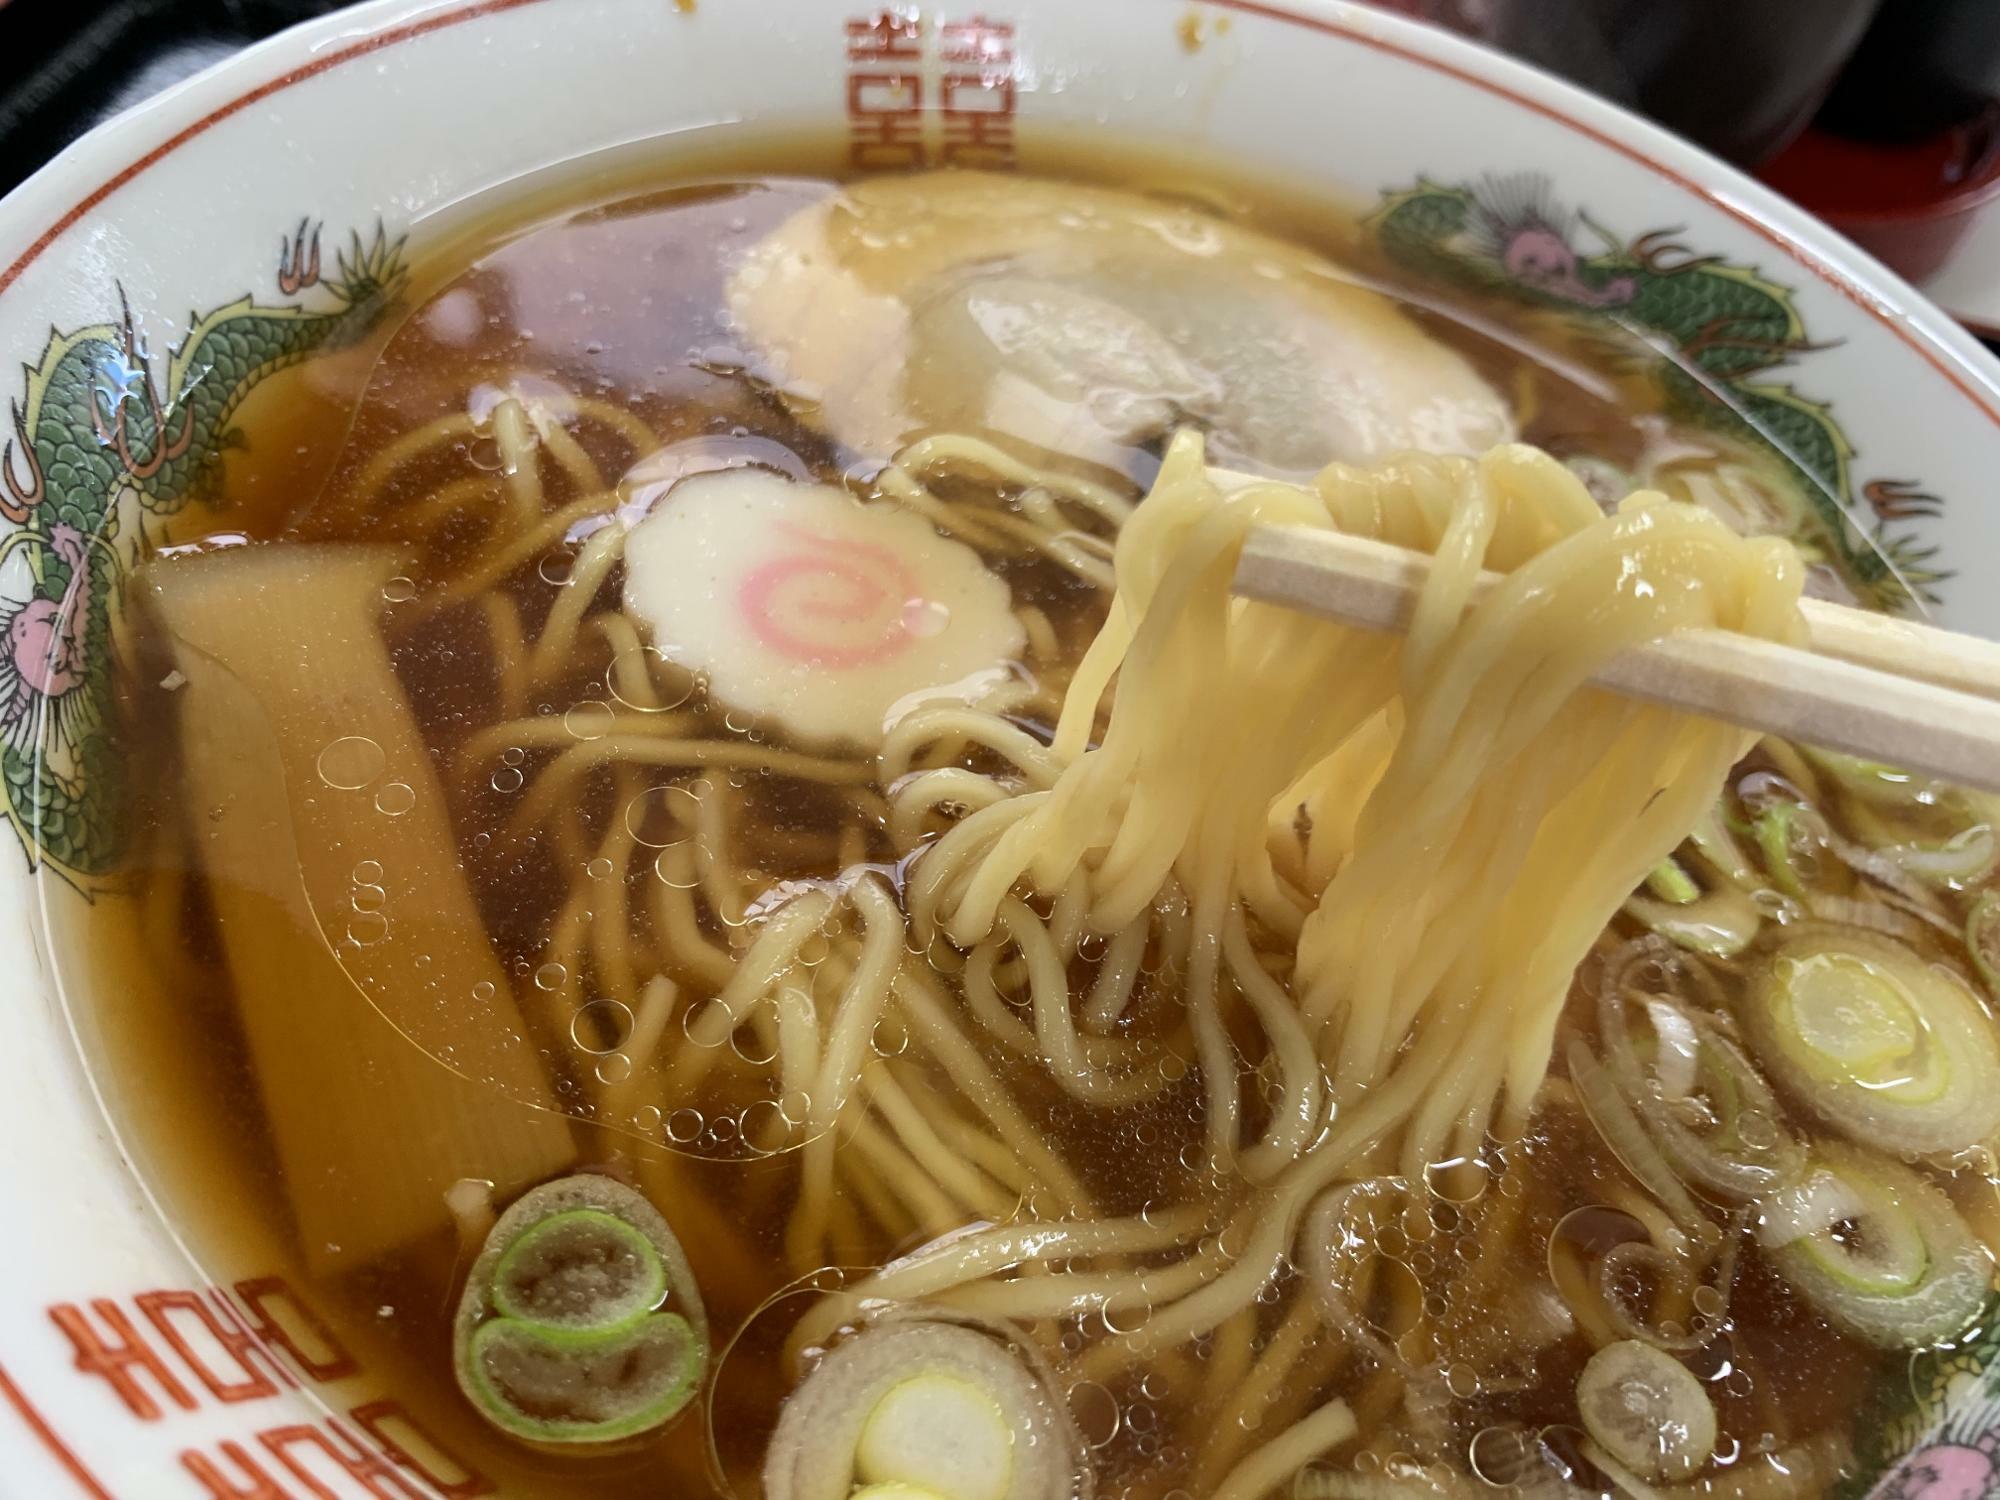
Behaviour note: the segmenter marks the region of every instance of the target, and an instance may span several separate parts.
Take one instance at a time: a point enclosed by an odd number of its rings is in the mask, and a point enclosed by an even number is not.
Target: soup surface
[[[1112,807],[1106,832],[978,888],[946,836],[1053,787],[1110,728],[1137,656],[1097,702],[1138,613],[1126,529],[1178,483],[1173,434],[1201,434],[1209,462],[1303,488],[1329,463],[1356,477],[1410,449],[1470,455],[1518,438],[1561,462],[1482,474],[1492,492],[1572,483],[1606,509],[1640,486],[1796,542],[1819,592],[1841,592],[1786,477],[1754,450],[1675,423],[1628,352],[1579,339],[1559,315],[1410,280],[1349,220],[1294,193],[1055,155],[1035,180],[712,174],[597,201],[509,208],[416,257],[385,337],[261,386],[218,486],[139,576],[119,698],[139,835],[124,883],[97,915],[145,972],[93,986],[107,1085],[197,1249],[221,1263],[274,1254],[440,1437],[510,1494],[938,1500],[1434,1493],[1825,1492],[1861,1471],[1855,1413],[1980,1327],[1994,1233],[1988,884],[1996,850],[1986,802],[1879,768],[1766,742],[1738,762],[1689,839],[1629,894],[1590,859],[1512,868],[1505,911],[1462,893],[1464,929],[1507,931],[1526,967],[1585,886],[1609,915],[1539,1033],[1462,1013],[1463,1054],[1293,1203],[1286,1195],[1435,1032],[1388,1033],[1379,1067],[1283,1021],[1320,983],[1363,985],[1371,941],[1316,969],[1299,926],[1348,854],[1316,854],[1351,795],[1291,769],[1211,764],[1184,787],[1278,775],[1267,828],[1190,833],[1162,879],[1106,873],[1178,814],[1173,796]],[[870,1276],[941,1243],[990,1257],[935,1280]],[[1422,465],[1370,492],[1393,508],[1474,472]],[[1341,742],[1353,761],[1402,731],[1393,707]],[[1490,1087],[1466,1082],[1485,1050],[1528,1059]],[[590,1185],[493,1224],[523,1193],[569,1179]],[[1142,729],[1188,738],[1212,705]],[[1228,867],[1235,885],[1208,907],[1199,873]],[[1606,792],[1604,845],[1631,837]]]

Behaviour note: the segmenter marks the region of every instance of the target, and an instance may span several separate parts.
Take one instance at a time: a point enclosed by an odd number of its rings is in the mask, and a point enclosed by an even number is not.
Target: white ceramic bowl
[[[86,899],[118,899],[101,866],[111,810],[94,768],[87,708],[107,666],[100,621],[51,669],[46,650],[67,532],[111,527],[86,568],[87,585],[115,604],[118,574],[218,435],[220,403],[184,400],[254,384],[257,359],[322,339],[342,304],[332,248],[350,232],[413,235],[467,197],[588,153],[757,126],[830,127],[891,158],[915,146],[934,161],[1052,129],[1100,131],[1227,156],[1383,205],[1377,228],[1441,270],[1639,331],[1725,405],[1775,417],[1839,506],[1913,572],[1949,624],[2000,635],[2000,593],[1979,572],[2000,546],[2000,367],[1914,292],[1796,210],[1700,152],[1562,84],[1431,30],[1332,0],[997,0],[979,31],[874,25],[862,0],[384,0],[284,34],[90,134],[0,204],[0,397],[11,409],[0,494],[1,798],[19,852],[0,869],[0,950],[9,953],[0,1079],[0,1490],[13,1497],[476,1496],[485,1482],[433,1448],[246,1238],[195,1263],[149,1190],[145,1141],[125,1141],[91,1085],[92,1009],[57,981],[84,971],[75,946]],[[1884,1440],[1983,1487],[1998,1416],[1971,1369],[1922,1381],[1931,1404],[1893,1418]],[[88,428],[76,381],[87,368],[96,380],[149,380],[170,414],[162,463],[137,418],[123,458]],[[302,217],[326,227],[316,286],[310,244],[295,239]],[[173,356],[194,328],[196,359]]]

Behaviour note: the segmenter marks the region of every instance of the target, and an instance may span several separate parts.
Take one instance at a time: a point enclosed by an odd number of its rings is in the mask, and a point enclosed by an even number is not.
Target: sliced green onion
[[[1271,1491],[1273,1500],[1282,1495],[1292,1500],[1408,1500],[1449,1496],[1451,1500],[1464,1500],[1481,1494],[1469,1487],[1477,1481],[1459,1481],[1459,1488],[1441,1488],[1427,1479],[1414,1480],[1401,1468],[1384,1472],[1358,1472],[1346,1466],[1336,1467],[1313,1464],[1295,1473],[1289,1491]]]
[[[1449,1402],[1449,1394],[1436,1370],[1406,1355],[1401,1344],[1415,1329],[1415,1323],[1384,1326],[1366,1316],[1349,1292],[1357,1269],[1371,1258],[1383,1231],[1402,1222],[1413,1209],[1408,1184],[1401,1178],[1368,1178],[1325,1189],[1308,1211],[1298,1237],[1298,1265],[1329,1332],[1403,1378],[1413,1402]]]
[[[469,1393],[484,1416],[501,1430],[533,1442],[552,1444],[605,1443],[655,1428],[686,1405],[702,1372],[706,1353],[685,1319],[673,1313],[653,1313],[605,1332],[557,1328],[507,1317],[488,1319],[473,1334],[466,1360]]]
[[[1658,1200],[1679,1227],[1703,1243],[1711,1243],[1718,1234],[1713,1223],[1698,1208],[1603,1065],[1581,1041],[1572,1041],[1567,1053],[1569,1077],[1588,1118],[1622,1164]]]
[[[1576,1446],[1580,1456],[1609,1481],[1608,1493],[1622,1500],[1674,1500],[1670,1492],[1645,1480],[1637,1473],[1620,1463],[1591,1438],[1583,1436]],[[1597,1494],[1605,1494],[1606,1490],[1592,1490]]]
[[[1692,1093],[1699,1078],[1701,1041],[1699,1031],[1692,1017],[1672,1001],[1660,996],[1647,996],[1643,1005],[1656,1039],[1652,1065],[1658,1096],[1669,1105],[1685,1102]]]
[[[1702,857],[1722,876],[1743,890],[1753,889],[1759,884],[1754,867],[1728,826],[1723,803],[1718,802],[1710,805],[1691,830],[1689,840]]]
[[[2000,844],[1991,825],[1978,823],[1961,829],[1938,843],[1912,842],[1885,845],[1879,851],[1907,872],[1927,882],[1953,889],[1962,889],[1983,879],[1992,873],[2000,853]]]
[[[1676,905],[1685,905],[1695,902],[1701,895],[1701,888],[1676,860],[1669,857],[1656,866],[1647,879],[1647,888],[1661,900]]]
[[[1753,833],[1767,873],[1778,889],[1797,900],[1808,900],[1809,891],[1824,875],[1825,852],[1830,845],[1830,831],[1818,812],[1800,803],[1773,801],[1759,812],[1753,825]]]
[[[1931,920],[1940,904],[1934,887],[1911,873],[1880,849],[1830,834],[1830,845],[1840,860],[1854,872],[1884,889],[1907,904],[1910,911]]]
[[[1674,990],[1701,968],[1699,960],[1651,958],[1639,944],[1610,973],[1599,994],[1599,1024],[1608,1072],[1646,1127],[1677,1178],[1713,1196],[1736,1202],[1752,1202],[1793,1178],[1804,1160],[1804,1149],[1785,1126],[1776,1096],[1746,1055],[1708,1010],[1689,1004]],[[1630,1021],[1635,1008],[1645,1015],[1647,1035],[1636,1036]]]
[[[1984,880],[2000,863],[2000,800],[1925,777],[1853,758],[1815,750],[1806,752],[1840,785],[1853,826],[1881,859],[1929,885],[1958,890]]]
[[[1026,1337],[1003,1325],[976,1324],[911,1313],[873,1321],[824,1355],[786,1401],[767,1449],[763,1475],[765,1500],[1044,1500],[1067,1500],[1091,1490],[1082,1441],[1046,1362]]]
[[[1644,1113],[1668,1159],[1682,1177],[1705,1191],[1739,1202],[1749,1202],[1792,1179],[1804,1161],[1804,1149],[1784,1124],[1774,1093],[1743,1052],[1709,1022],[1700,1026],[1695,1085],[1684,1100],[1662,1100]]]
[[[492,1292],[494,1307],[502,1316],[555,1328],[603,1328],[620,1326],[657,1309],[666,1294],[666,1269],[658,1252],[639,1230],[616,1216],[596,1209],[580,1208],[546,1218],[521,1234],[504,1252],[495,1270]]]
[[[1733,886],[1724,887],[1683,904],[1671,904],[1636,895],[1628,899],[1625,910],[1649,929],[1689,950],[1717,957],[1732,957],[1746,949],[1757,937],[1765,915],[1750,895]]]
[[[1766,1202],[1758,1236],[1770,1260],[1789,1283],[1829,1321],[1854,1336],[1883,1347],[1925,1347],[1959,1335],[1981,1311],[1992,1285],[1992,1262],[1945,1195],[1912,1170],[1885,1158],[1829,1143],[1819,1146],[1804,1178]]]
[[[1871,895],[1839,896],[1815,891],[1806,901],[1806,908],[1813,917],[1828,923],[1870,930],[1898,940],[1909,941],[1922,938],[1926,922],[1906,908],[1891,905]]]
[[[1965,943],[1972,962],[1990,994],[2000,995],[2000,891],[1986,891],[1974,904],[1968,916],[1965,931]]]
[[[522,1196],[495,1224],[470,1272],[454,1323],[454,1364],[461,1391],[494,1427],[533,1444],[608,1444],[663,1424],[688,1404],[708,1360],[708,1332],[702,1301],[680,1244],[665,1220],[639,1193],[606,1176],[580,1174],[543,1185]]]
[[[1649,929],[1692,951],[1727,957],[1742,951],[1758,934],[1764,915],[1753,898],[1755,875],[1723,821],[1720,806],[1714,804],[1690,835],[1691,850],[1684,849],[1682,857],[1668,857],[1650,873],[1645,886],[1655,899],[1636,894],[1627,901],[1626,911]],[[1706,890],[1688,866],[1706,867],[1714,878],[1714,888]]]
[[[1889,765],[1815,747],[1801,747],[1806,759],[1835,782],[1840,789],[1863,803],[1883,807],[1902,807],[1925,795],[1934,784],[1925,778]]]
[[[2000,1128],[2000,1039],[1979,1001],[1957,976],[1880,933],[1811,922],[1793,929],[1774,951],[1748,995],[1744,1018],[1758,1056],[1780,1085],[1827,1125],[1867,1144],[1902,1152],[1950,1151],[1979,1143]]]
[[[1989,877],[2000,862],[2000,845],[1990,821],[1977,820],[1980,815],[1966,805],[1967,796],[1949,788],[1939,803],[1918,808],[1918,818],[1900,821],[1885,818],[1871,809],[1856,808],[1853,821],[1869,857],[1856,867],[1881,878],[1880,867],[1890,868],[1930,889],[1962,890]]]
[[[1719,1322],[1699,1312],[1685,1326],[1674,1320],[1653,1320],[1633,1303],[1632,1288],[1651,1284],[1691,1291],[1699,1267],[1686,1242],[1662,1246],[1649,1239],[1628,1241],[1608,1247],[1599,1256],[1589,1278],[1600,1309],[1612,1328],[1624,1337],[1659,1349],[1692,1353],[1712,1343]]]
[[[1003,1410],[981,1386],[953,1374],[920,1370],[885,1393],[869,1413],[857,1440],[854,1460],[857,1475],[868,1482],[910,1484],[927,1491],[968,1500],[1002,1500],[1016,1435]],[[939,1435],[949,1433],[950,1443],[939,1443]]]
[[[1697,1012],[1715,1012],[1727,1008],[1737,987],[1733,980],[1726,984],[1718,977],[1716,966],[1652,934],[1626,943],[1603,958],[1597,990],[1600,995],[1621,995],[1634,998],[1656,995],[1667,996]]]
[[[1580,1375],[1575,1393],[1583,1427],[1609,1455],[1647,1480],[1672,1482],[1690,1477],[1711,1459],[1718,1427],[1713,1406],[1697,1378],[1673,1356],[1636,1339],[1609,1344],[1592,1356]]]

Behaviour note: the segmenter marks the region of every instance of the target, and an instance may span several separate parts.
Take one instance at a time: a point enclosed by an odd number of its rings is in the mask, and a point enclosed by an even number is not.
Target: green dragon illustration
[[[1836,1500],[1978,1500],[2000,1488],[2000,1296],[1990,1298],[1972,1330],[1957,1346],[1912,1355],[1904,1378],[1887,1383],[1858,1413],[1853,1429],[1856,1441],[1854,1473],[1836,1489]]]
[[[1835,563],[1862,597],[1884,608],[1903,608],[1946,576],[1935,566],[1936,548],[1920,546],[1906,523],[1937,515],[1940,503],[1909,481],[1877,480],[1856,489],[1850,472],[1851,446],[1827,407],[1784,385],[1757,378],[1814,351],[1790,292],[1752,269],[1690,252],[1671,238],[1676,231],[1654,231],[1625,244],[1600,227],[1553,210],[1542,178],[1525,177],[1488,181],[1478,190],[1428,182],[1387,195],[1371,220],[1380,246],[1393,260],[1415,273],[1571,316],[1579,334],[1628,367],[1642,366],[1661,393],[1666,415],[1772,457],[1802,501],[1797,539]],[[1578,222],[1603,242],[1597,254],[1582,254],[1572,244]],[[1858,497],[1874,513],[1874,527],[1863,532],[1853,504]]]
[[[364,337],[395,298],[402,282],[402,245],[378,227],[371,244],[353,236],[316,306],[259,304],[249,295],[198,318],[169,358],[163,395],[122,290],[120,321],[51,335],[40,359],[26,369],[26,396],[10,408],[12,434],[0,447],[0,515],[13,525],[0,544],[15,598],[0,608],[0,800],[31,861],[88,891],[115,867],[125,832],[109,717],[111,616],[127,571],[151,543],[147,524],[170,515],[191,497],[216,494],[224,451],[242,441],[230,420],[252,388],[278,370]],[[277,279],[281,295],[295,297],[321,284],[319,230],[304,223],[283,241]]]
[[[1457,285],[1564,317],[1571,332],[1623,370],[1638,372],[1653,383],[1667,417],[1769,457],[1795,494],[1794,541],[1835,565],[1860,598],[1884,608],[1904,609],[1947,576],[1936,565],[1937,548],[1920,545],[1913,525],[1939,515],[1942,503],[1911,480],[1876,479],[1856,486],[1850,467],[1853,449],[1828,408],[1767,377],[1814,350],[1790,292],[1752,269],[1688,251],[1663,230],[1624,243],[1594,223],[1553,211],[1542,179],[1525,177],[1485,182],[1478,191],[1426,182],[1386,196],[1371,221],[1383,253],[1418,277]],[[2000,1302],[1996,1297],[1972,1335],[1958,1348],[1933,1352],[1877,1394],[1856,1421],[1856,1469],[1838,1487],[1839,1500],[1974,1500],[2000,1492]],[[1573,248],[1578,224],[1602,242],[1594,255]],[[1864,531],[1857,499],[1874,520]]]

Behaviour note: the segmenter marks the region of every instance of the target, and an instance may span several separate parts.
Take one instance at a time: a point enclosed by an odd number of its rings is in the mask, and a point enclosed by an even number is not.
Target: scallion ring
[[[1828,1143],[1819,1146],[1804,1177],[1763,1204],[1759,1238],[1767,1256],[1796,1291],[1842,1331],[1879,1346],[1917,1348],[1939,1343],[1964,1331],[1984,1306],[1992,1285],[1993,1263],[1945,1195],[1911,1169],[1874,1154]]]
[[[1956,1150],[1983,1141],[2000,1128],[2000,1042],[1981,1002],[1956,974],[1884,935],[1849,927],[1812,922],[1795,927],[1774,950],[1748,994],[1743,1017],[1760,1061],[1782,1087],[1825,1124],[1862,1142],[1888,1150],[1919,1153]]]

